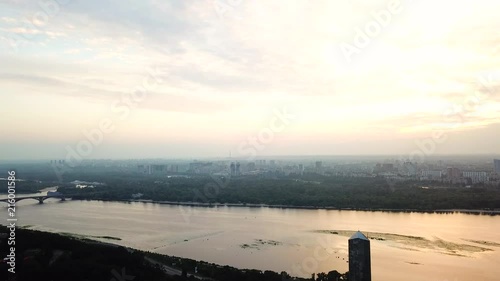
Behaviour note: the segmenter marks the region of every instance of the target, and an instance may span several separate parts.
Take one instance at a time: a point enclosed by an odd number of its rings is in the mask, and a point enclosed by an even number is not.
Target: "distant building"
[[[370,245],[370,241],[364,234],[358,231],[352,236],[351,236],[348,242],[349,254],[349,281],[371,281],[371,268]]]
[[[500,174],[500,159],[494,159],[494,169],[495,173]]]
[[[380,173],[384,173],[391,172],[389,173],[397,172],[397,171],[392,163],[377,163],[373,169],[373,173],[379,174]]]
[[[423,170],[425,171],[421,171],[421,180],[441,180],[442,178],[442,171],[433,171]]]
[[[463,172],[463,178],[465,178],[468,182],[469,183],[473,184],[478,183],[484,183],[490,180],[489,179],[487,172]]]
[[[57,164],[61,165],[65,164],[65,160],[50,160],[50,164],[59,165]]]
[[[413,162],[405,161],[401,166],[399,173],[405,176],[416,176],[417,174],[417,167],[416,163],[411,163]]]
[[[153,173],[164,173],[165,171],[165,165],[151,165],[152,174]]]
[[[238,161],[236,164],[236,172],[235,170],[236,175],[240,175],[241,173],[240,167],[240,163]]]
[[[318,170],[322,168],[322,161],[316,161],[315,164],[315,168],[318,169]]]
[[[256,160],[258,166],[265,166],[266,164],[266,160]]]
[[[212,172],[214,168],[214,166],[212,162],[193,162],[189,164],[189,172],[195,174],[208,174]]]
[[[453,182],[457,182],[461,179],[462,175],[461,171],[457,168],[452,167],[448,167],[446,171],[447,173],[447,179]]]
[[[175,165],[173,163],[170,167],[170,172],[177,173],[178,171],[178,165]]]
[[[145,174],[152,174],[152,172],[151,165],[138,165],[137,168],[138,168],[138,172]]]
[[[390,163],[383,163],[382,166],[383,171],[393,171],[394,169],[394,164]]]
[[[234,162],[233,161],[230,165],[230,173],[233,177],[236,173],[236,166]]]
[[[253,162],[251,162],[247,164],[247,170],[250,171],[254,171],[256,168],[256,164]]]

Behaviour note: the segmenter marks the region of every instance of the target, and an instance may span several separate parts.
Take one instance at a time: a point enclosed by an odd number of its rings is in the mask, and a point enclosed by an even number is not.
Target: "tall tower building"
[[[349,281],[371,281],[371,269],[370,246],[370,242],[366,236],[359,231],[352,236],[350,238],[348,242],[349,252]]]
[[[315,164],[315,168],[317,169],[321,169],[322,167],[322,161],[316,161]]]
[[[235,173],[236,175],[240,175],[241,174],[240,169],[240,164],[238,161],[236,164],[236,169]]]
[[[500,174],[500,159],[494,159],[494,169],[495,173],[496,173]]]
[[[231,162],[230,167],[230,173],[233,177],[235,175],[236,167],[234,162]]]
[[[453,167],[448,167],[447,170],[447,178],[453,182],[455,182],[459,181],[462,176],[462,172],[457,168]]]

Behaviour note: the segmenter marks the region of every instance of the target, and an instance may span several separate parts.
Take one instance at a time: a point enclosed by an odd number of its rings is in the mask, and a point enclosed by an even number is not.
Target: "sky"
[[[251,157],[265,155],[294,155],[391,154],[407,155],[500,153],[500,35],[499,0],[464,1],[344,0],[295,1],[275,0],[170,0],[1,0],[0,5],[0,159],[15,159],[194,157]]]

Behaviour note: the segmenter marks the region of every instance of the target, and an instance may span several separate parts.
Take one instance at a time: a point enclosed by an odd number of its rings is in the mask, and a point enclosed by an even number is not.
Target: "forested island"
[[[231,204],[235,205],[260,204],[294,207],[352,209],[359,210],[398,210],[427,211],[456,209],[471,210],[500,210],[500,187],[480,184],[469,187],[447,183],[419,181],[399,181],[393,182],[381,177],[358,177],[324,176],[316,174],[293,175],[276,177],[254,176],[194,175],[185,174],[163,175],[147,175],[137,172],[117,168],[116,169],[86,168],[75,168],[64,173],[59,180],[51,169],[19,169],[18,175],[28,179],[17,184],[17,193],[37,192],[45,187],[57,186],[60,192],[76,200],[105,200],[114,201],[143,200],[177,202],[192,202],[209,204]],[[89,184],[79,188],[74,184],[74,180],[102,183],[97,185]]]
[[[438,186],[426,188],[421,188],[427,183],[417,182],[405,182],[389,185],[384,178],[354,178],[338,177],[305,179],[289,178],[272,179],[258,178],[233,178],[229,179],[221,178],[215,180],[209,177],[193,177],[187,178],[177,177],[165,179],[141,179],[124,177],[111,180],[107,178],[98,179],[110,183],[105,186],[98,186],[91,189],[77,189],[70,187],[60,188],[61,192],[74,195],[73,199],[124,200],[133,199],[132,194],[140,194],[140,199],[157,201],[242,204],[259,204],[293,206],[307,206],[317,208],[329,207],[343,209],[391,209],[418,210],[423,211],[445,209],[474,209],[491,210],[500,208],[500,189],[490,187],[478,187],[472,188],[452,187],[442,188]]]

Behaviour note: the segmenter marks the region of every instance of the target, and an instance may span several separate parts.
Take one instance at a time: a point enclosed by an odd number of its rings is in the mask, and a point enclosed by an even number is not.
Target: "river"
[[[306,277],[314,273],[335,270],[343,273],[348,270],[347,240],[351,230],[360,230],[375,238],[371,240],[372,280],[394,281],[398,280],[454,280],[498,280],[500,271],[500,216],[473,215],[456,213],[446,214],[349,211],[235,207],[192,207],[133,202],[69,201],[61,202],[56,199],[48,199],[44,205],[32,200],[20,201],[17,210],[18,224],[29,228],[55,232],[65,232],[93,236],[111,236],[122,240],[96,239],[131,247],[237,267],[288,272],[292,275]],[[338,234],[331,234],[326,231],[334,231]]]

